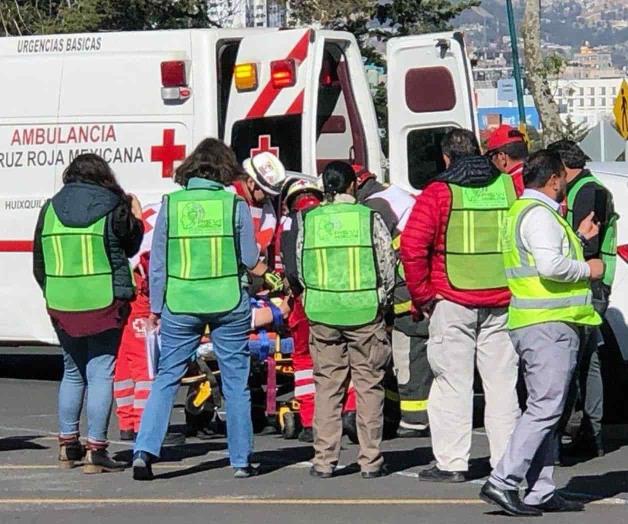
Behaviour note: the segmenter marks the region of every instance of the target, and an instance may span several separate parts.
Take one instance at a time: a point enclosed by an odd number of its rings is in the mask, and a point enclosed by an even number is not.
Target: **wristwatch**
[[[580,241],[582,246],[585,247],[588,245],[589,241],[578,231],[576,231],[576,235]]]

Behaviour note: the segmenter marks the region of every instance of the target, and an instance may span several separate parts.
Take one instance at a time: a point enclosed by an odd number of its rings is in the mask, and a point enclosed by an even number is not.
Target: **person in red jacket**
[[[415,308],[430,318],[427,354],[434,377],[428,401],[428,414],[436,465],[419,473],[421,480],[448,482],[461,482],[465,480],[471,446],[474,370],[476,362],[482,380],[486,404],[485,425],[491,452],[491,465],[496,465],[502,456],[519,414],[516,391],[518,360],[507,331],[507,309],[510,300],[501,251],[500,226],[516,196],[512,177],[499,172],[481,152],[472,131],[457,129],[446,134],[441,144],[446,170],[429,183],[418,197],[401,238],[400,255],[404,266],[407,283]]]
[[[508,125],[504,124],[493,131],[488,137],[486,145],[487,147],[487,155],[500,172],[511,175],[518,195],[522,194],[525,188],[523,180],[523,165],[524,161],[528,156],[528,147],[523,134],[518,130]]]

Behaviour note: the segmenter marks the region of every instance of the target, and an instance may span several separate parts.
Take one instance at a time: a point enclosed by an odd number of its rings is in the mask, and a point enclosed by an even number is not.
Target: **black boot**
[[[313,434],[313,430],[310,426],[309,428],[305,427],[304,427],[299,434],[298,439],[301,442],[309,443],[313,443],[314,439]]]
[[[134,453],[133,460],[133,479],[140,481],[148,481],[153,480],[154,476],[152,470],[152,456],[146,452],[142,451]]]
[[[60,441],[60,445],[58,458],[60,467],[64,469],[70,469],[82,461],[86,454],[85,448],[78,439],[67,441]]]
[[[121,472],[126,468],[127,464],[123,462],[113,460],[109,455],[106,448],[90,449],[88,448],[85,461],[84,469],[84,473],[89,474],[93,474],[107,472]]]

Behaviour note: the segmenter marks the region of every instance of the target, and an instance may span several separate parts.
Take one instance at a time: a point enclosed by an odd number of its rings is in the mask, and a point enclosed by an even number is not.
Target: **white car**
[[[626,321],[628,314],[628,186],[628,162],[592,162],[587,166],[604,184],[613,194],[615,209],[620,217],[618,224],[618,256],[616,274],[610,301],[610,305],[606,317],[624,360],[628,362],[628,327]]]
[[[628,311],[628,162],[592,162],[587,166],[604,184],[613,194],[615,209],[620,216],[618,223],[618,249],[617,268],[605,324],[602,329],[605,343],[600,355],[604,380],[605,420],[608,424],[628,421],[628,406],[625,399],[628,388],[628,327],[627,323]]]

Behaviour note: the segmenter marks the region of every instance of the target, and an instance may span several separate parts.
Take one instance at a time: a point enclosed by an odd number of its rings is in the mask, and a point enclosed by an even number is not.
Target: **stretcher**
[[[254,431],[278,431],[287,439],[296,439],[300,431],[299,405],[294,396],[294,372],[292,363],[293,341],[284,322],[281,310],[267,297],[251,297],[251,305],[253,309],[271,308],[273,321],[271,325],[254,329],[249,338],[249,350],[251,354],[251,369],[249,380],[252,404],[252,416]],[[211,333],[206,333],[197,351],[196,357],[190,365],[187,375],[182,379],[182,384],[188,387],[185,404],[186,422],[189,436],[197,436],[226,433],[224,401],[221,390],[220,372],[211,341]]]

